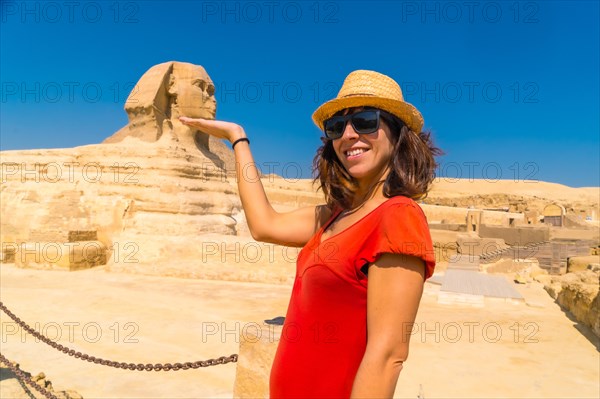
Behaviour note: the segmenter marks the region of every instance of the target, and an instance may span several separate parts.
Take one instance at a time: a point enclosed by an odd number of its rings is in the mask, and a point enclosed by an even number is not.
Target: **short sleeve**
[[[432,241],[426,217],[419,205],[410,199],[410,202],[402,202],[390,204],[380,215],[377,226],[370,237],[369,254],[367,261],[371,263],[384,253],[404,254],[422,259],[425,265],[425,280],[432,276],[435,266],[435,259]]]

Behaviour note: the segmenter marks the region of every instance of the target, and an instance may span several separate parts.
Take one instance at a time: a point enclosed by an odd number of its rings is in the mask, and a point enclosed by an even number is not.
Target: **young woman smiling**
[[[404,101],[400,86],[389,77],[373,71],[358,70],[348,74],[337,97],[320,106],[313,115],[313,121],[324,131],[323,146],[318,149],[314,162],[315,178],[325,195],[326,204],[285,213],[276,212],[269,203],[258,175],[244,128],[233,123],[181,117],[181,121],[204,132],[233,142],[238,177],[243,170],[251,175],[238,179],[239,193],[251,233],[256,240],[283,245],[304,247],[298,255],[296,276],[281,338],[271,371],[270,394],[272,398],[392,398],[404,361],[408,355],[410,334],[419,306],[425,280],[433,274],[435,263],[432,243],[425,215],[415,200],[425,198],[435,175],[435,156],[442,152],[433,145],[429,134],[422,132],[423,118],[415,107]]]

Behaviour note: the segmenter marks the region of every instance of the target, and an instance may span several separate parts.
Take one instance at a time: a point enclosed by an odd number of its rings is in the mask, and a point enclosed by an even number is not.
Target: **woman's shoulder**
[[[400,195],[395,196],[391,197],[390,198],[383,202],[380,206],[385,206],[390,207],[388,206],[402,205],[406,205],[415,207],[420,208],[419,204],[413,199],[412,198]]]
[[[385,220],[401,218],[404,219],[408,218],[427,220],[424,212],[420,205],[413,199],[409,197],[398,195],[388,199],[377,207],[379,217],[375,219],[381,220],[385,218]]]

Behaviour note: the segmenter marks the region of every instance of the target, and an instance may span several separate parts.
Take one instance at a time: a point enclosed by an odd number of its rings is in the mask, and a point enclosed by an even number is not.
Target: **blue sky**
[[[420,110],[437,143],[447,154],[439,159],[438,176],[497,179],[529,179],[555,182],[577,187],[600,185],[599,10],[598,1],[383,1],[273,1],[239,2],[203,1],[110,1],[46,2],[1,1],[0,73],[1,77],[0,149],[60,148],[101,142],[128,122],[122,107],[133,84],[153,64],[174,60],[203,65],[217,87],[218,118],[243,124],[250,138],[258,165],[275,165],[272,171],[290,178],[311,176],[311,163],[321,135],[310,119],[312,113],[321,103],[335,96],[345,76],[354,69],[372,69],[389,75],[402,85],[406,99]]]

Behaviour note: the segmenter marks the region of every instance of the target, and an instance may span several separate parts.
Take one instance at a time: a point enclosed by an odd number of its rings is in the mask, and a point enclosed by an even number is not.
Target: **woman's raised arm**
[[[236,171],[239,195],[244,209],[248,225],[253,238],[258,241],[290,246],[304,246],[325,220],[329,218],[330,212],[326,206],[314,206],[304,207],[291,212],[281,213],[275,211],[269,202],[260,179],[260,174],[255,164],[248,141],[239,141],[234,148],[236,163]],[[185,124],[196,128],[202,132],[232,142],[247,137],[242,126],[230,122],[180,117],[180,121]]]

